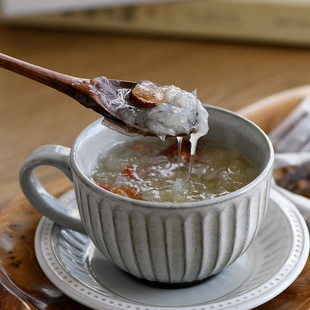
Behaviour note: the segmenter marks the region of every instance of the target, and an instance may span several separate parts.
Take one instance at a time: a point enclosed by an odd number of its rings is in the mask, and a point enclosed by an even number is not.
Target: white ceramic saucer
[[[183,310],[248,309],[261,305],[276,296],[289,286],[298,276],[302,270],[307,260],[309,251],[309,233],[306,225],[297,208],[277,192],[272,189],[269,209],[264,224],[258,236],[247,252],[233,264],[220,273],[195,286],[185,288],[173,289],[155,288],[138,282],[110,263],[105,258],[94,246],[87,236],[64,228],[43,217],[38,226],[35,239],[35,247],[37,258],[42,269],[50,280],[63,292],[75,300],[93,309],[160,310],[164,309]],[[75,207],[74,194],[72,190],[61,197],[61,201]]]

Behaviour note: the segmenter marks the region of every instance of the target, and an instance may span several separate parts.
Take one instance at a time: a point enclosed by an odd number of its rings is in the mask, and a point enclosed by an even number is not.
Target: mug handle
[[[23,192],[32,205],[42,214],[51,220],[59,224],[68,228],[85,234],[85,230],[83,224],[79,215],[48,192],[38,178],[34,170],[36,167],[46,165],[55,167],[62,171],[73,183],[73,179],[70,162],[70,153],[71,149],[60,145],[43,145],[34,150],[27,158],[22,165],[20,172],[20,184]]]

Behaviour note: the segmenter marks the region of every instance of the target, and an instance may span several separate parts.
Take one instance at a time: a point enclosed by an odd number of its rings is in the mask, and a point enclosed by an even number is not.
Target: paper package
[[[310,197],[310,96],[304,99],[277,127],[272,130],[269,134],[270,139],[274,147],[275,152],[274,173],[274,178],[271,186],[293,203],[299,210],[304,217],[309,227],[310,225],[310,199],[306,196]]]

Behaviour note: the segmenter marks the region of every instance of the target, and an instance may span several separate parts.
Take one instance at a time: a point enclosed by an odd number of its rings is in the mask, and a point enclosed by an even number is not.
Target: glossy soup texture
[[[99,156],[97,166],[94,170],[92,177],[96,184],[114,193],[136,199],[157,202],[167,202],[174,203],[199,201],[221,196],[239,189],[253,180],[257,175],[256,170],[238,148],[231,148],[221,145],[216,142],[204,139],[199,142],[194,160],[191,161],[189,141],[183,141],[181,150],[176,139],[172,138],[165,141],[157,139],[152,142],[129,141],[113,146],[105,156]]]

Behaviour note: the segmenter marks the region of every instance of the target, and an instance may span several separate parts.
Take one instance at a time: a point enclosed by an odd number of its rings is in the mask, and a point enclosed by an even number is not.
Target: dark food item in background
[[[307,162],[300,165],[290,166],[275,169],[273,174],[276,182],[278,186],[282,187],[294,193],[299,194],[308,198],[310,198],[310,162]]]

